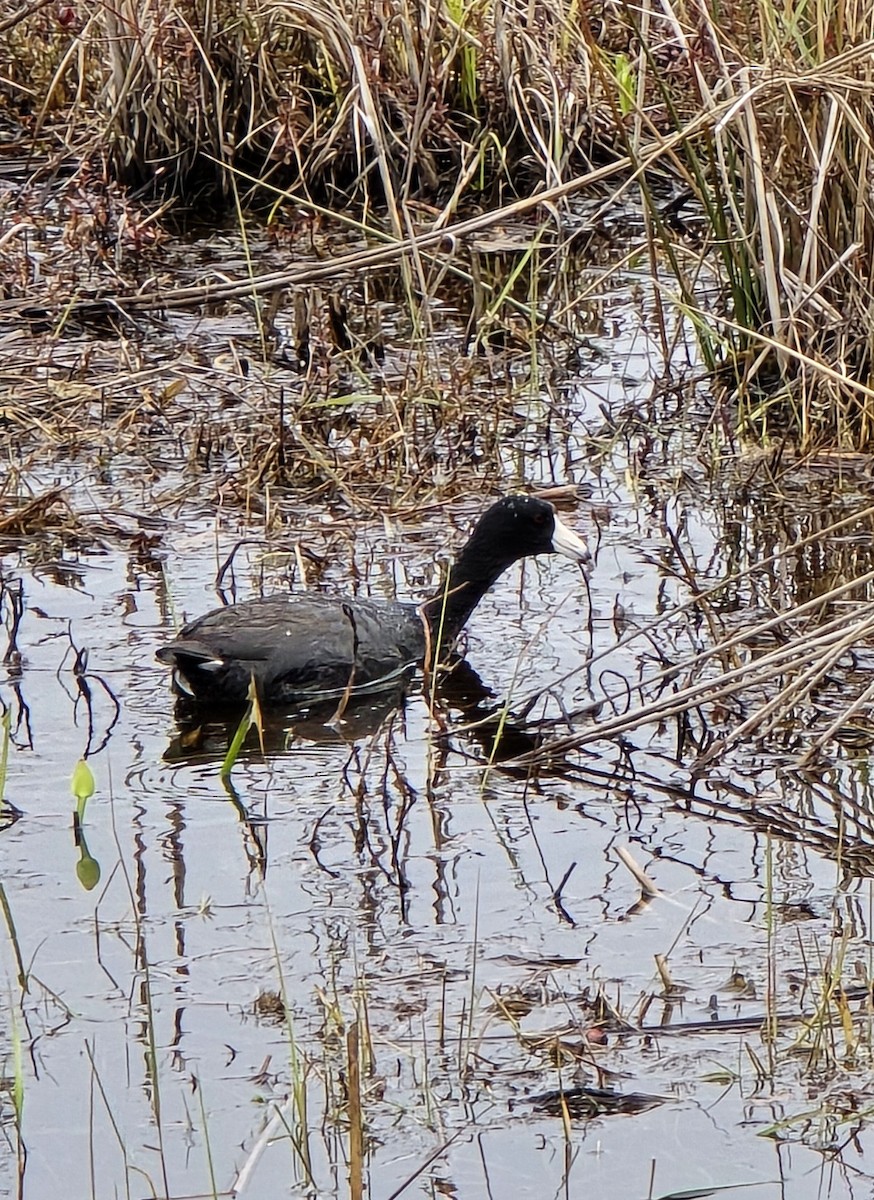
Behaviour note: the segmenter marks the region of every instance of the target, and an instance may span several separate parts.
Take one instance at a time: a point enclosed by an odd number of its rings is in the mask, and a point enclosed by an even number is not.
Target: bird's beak
[[[562,522],[556,513],[554,520],[554,529],[552,537],[552,550],[580,564],[587,573],[593,564],[591,554],[585,540]]]

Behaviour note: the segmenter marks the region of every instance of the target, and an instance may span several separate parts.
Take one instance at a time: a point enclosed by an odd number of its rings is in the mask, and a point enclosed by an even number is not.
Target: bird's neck
[[[509,565],[504,562],[496,563],[488,557],[479,553],[473,538],[456,560],[440,588],[421,608],[430,626],[435,645],[439,636],[441,646],[451,646],[485,593]]]

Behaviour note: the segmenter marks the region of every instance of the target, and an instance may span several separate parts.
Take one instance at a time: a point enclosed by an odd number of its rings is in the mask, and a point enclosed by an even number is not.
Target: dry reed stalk
[[[599,740],[620,736],[648,724],[661,722],[703,707],[723,704],[732,698],[763,691],[776,684],[778,689],[751,715],[722,738],[697,760],[696,768],[704,768],[739,741],[766,734],[793,707],[807,700],[813,688],[854,647],[874,637],[874,602],[863,604],[849,619],[844,613],[826,622],[815,632],[789,633],[784,642],[775,649],[708,680],[689,683],[666,696],[642,704],[628,712],[597,723],[583,731],[550,741],[517,761],[526,767],[553,761],[557,757]],[[680,662],[635,686],[641,692],[656,690],[670,681],[698,670],[704,661],[745,644],[760,641],[763,631],[791,630],[793,619],[846,593],[849,588],[874,580],[874,571],[856,580],[846,582],[827,594],[724,640],[701,655]],[[835,725],[845,722],[848,711],[858,712],[860,703],[850,703]]]
[[[714,314],[730,337],[729,345],[709,352],[726,367],[724,381],[740,402],[740,429],[761,438],[776,430],[793,438],[803,448],[824,444],[865,449],[874,443],[874,407],[871,388],[874,341],[868,303],[871,255],[874,250],[874,219],[866,193],[874,140],[874,75],[865,48],[868,32],[855,26],[852,12],[832,13],[824,24],[835,23],[835,41],[850,47],[839,55],[812,38],[803,56],[787,55],[781,14],[762,4],[763,36],[740,45],[732,36],[730,13],[707,14],[707,39],[712,61],[696,56],[694,78],[706,105],[718,95],[734,101],[709,130],[689,182],[705,206],[722,279],[732,298],[727,311]],[[813,5],[822,29],[828,3]],[[786,41],[808,36],[795,28]],[[706,319],[695,324],[708,338]],[[678,246],[675,263],[685,256]]]
[[[642,898],[648,900],[657,898],[660,894],[659,888],[635,860],[627,847],[619,846],[615,849],[617,856],[626,867],[640,886]]]
[[[623,635],[614,646],[598,652],[587,661],[587,671],[641,637],[647,637],[696,607],[702,600],[708,602],[730,586],[754,578],[787,557],[830,538],[849,527],[865,523],[874,516],[874,505],[869,505],[820,529],[761,559],[751,566],[699,591],[690,599]],[[857,588],[866,586],[874,580],[874,570],[846,581],[821,596],[816,596],[784,613],[776,614],[749,628],[731,635],[683,662],[687,671],[714,658],[726,659],[726,655],[732,656],[735,649],[746,641],[753,642],[777,629],[790,617],[794,620],[801,616],[811,614]],[[650,678],[647,685],[652,687],[675,678],[678,670],[672,665]],[[521,707],[528,709],[540,698],[542,692],[535,692],[520,700]],[[550,688],[566,682],[578,673],[578,667],[556,678]]]
[[[0,533],[29,534],[45,526],[47,513],[61,497],[65,489],[60,486],[48,490],[12,512],[0,517]]]
[[[792,708],[804,702],[810,695],[813,688],[861,639],[874,633],[874,609],[869,619],[835,644],[821,650],[817,657],[800,668],[797,677],[782,685],[775,695],[728,734],[717,740],[711,748],[696,761],[696,768],[703,768],[725,753],[728,749],[751,735],[766,736],[776,720],[782,720]],[[755,682],[758,686],[768,683],[773,676],[756,677]],[[796,653],[802,653],[802,645],[798,642],[789,644]],[[810,645],[809,639],[803,639],[803,647],[806,652]]]
[[[363,1175],[364,1149],[363,1116],[361,1099],[359,1033],[358,1022],[353,1022],[347,1033],[347,1107],[349,1123],[349,1178],[350,1200],[361,1200],[364,1194]]]

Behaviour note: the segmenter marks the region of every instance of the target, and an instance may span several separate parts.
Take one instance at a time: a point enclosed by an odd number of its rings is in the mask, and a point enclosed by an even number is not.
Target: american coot
[[[175,668],[178,684],[205,705],[238,705],[244,702],[253,676],[260,701],[268,706],[342,694],[349,685],[356,693],[381,690],[439,646],[450,647],[486,591],[509,566],[523,557],[544,553],[559,553],[585,566],[591,561],[585,541],[561,522],[551,504],[535,497],[507,496],[490,507],[480,519],[452,567],[446,584],[421,606],[308,593],[276,595],[219,608],[185,626],[175,641],[157,651],[158,660]]]

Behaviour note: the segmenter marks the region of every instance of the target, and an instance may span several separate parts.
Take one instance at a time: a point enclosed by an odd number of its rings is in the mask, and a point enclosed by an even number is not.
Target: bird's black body
[[[310,698],[342,694],[348,686],[356,692],[381,690],[424,659],[428,650],[451,645],[487,589],[515,560],[535,554],[558,552],[584,564],[590,559],[584,542],[559,522],[550,503],[534,498],[513,495],[496,503],[484,514],[453,565],[446,584],[422,606],[309,593],[276,595],[214,610],[184,627],[175,641],[157,651],[160,661],[174,666],[181,685],[203,704],[237,705],[245,701],[253,678],[262,705],[286,705]]]
[[[349,683],[354,661],[353,687],[377,689],[425,657],[425,626],[416,606],[305,593],[296,595],[276,595],[214,610],[184,628],[175,642],[157,652],[162,661],[172,663],[197,698],[235,703],[245,700],[253,674],[262,700],[270,705],[292,702],[310,695],[327,696],[342,693]]]

